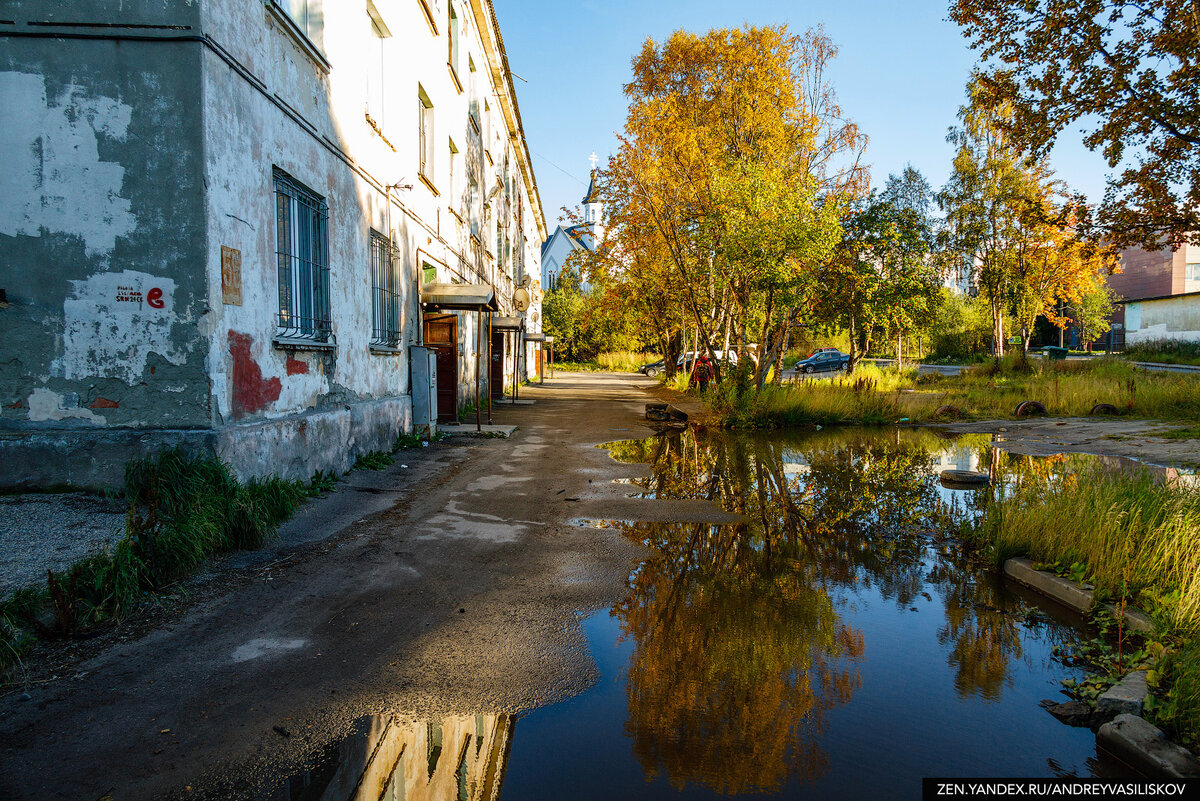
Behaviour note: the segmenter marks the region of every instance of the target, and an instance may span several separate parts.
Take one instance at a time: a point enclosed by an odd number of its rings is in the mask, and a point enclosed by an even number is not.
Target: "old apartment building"
[[[488,318],[537,334],[539,309],[517,290],[537,275],[545,224],[502,39],[490,0],[94,0],[12,0],[0,14],[0,164],[0,475],[0,483],[118,484],[125,460],[175,443],[216,452],[242,477],[269,474],[306,478],[318,470],[343,470],[362,452],[386,448],[414,423],[410,368],[430,346],[438,364],[438,416],[447,421],[481,389],[506,383],[521,366],[501,325],[494,326],[495,357],[489,366]]]

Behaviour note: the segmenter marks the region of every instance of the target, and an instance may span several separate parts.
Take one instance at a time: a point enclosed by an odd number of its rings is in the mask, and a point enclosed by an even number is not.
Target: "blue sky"
[[[836,4],[774,0],[744,0],[734,3],[711,0],[626,0],[566,2],[559,0],[494,0],[512,71],[528,82],[514,81],[548,225],[554,229],[564,205],[574,207],[583,197],[592,150],[604,161],[616,148],[615,131],[622,129],[627,105],[622,88],[629,79],[631,59],[648,36],[659,42],[679,27],[699,33],[714,27],[785,23],[798,32],[821,23],[840,51],[829,74],[844,111],[871,138],[865,155],[876,186],[911,162],[938,189],[949,175],[952,152],[944,137],[963,100],[966,79],[977,58],[955,24],[946,20],[946,2],[884,2],[873,0]],[[1101,157],[1084,150],[1075,135],[1059,145],[1051,160],[1061,179],[1098,202],[1103,192],[1106,167]]]

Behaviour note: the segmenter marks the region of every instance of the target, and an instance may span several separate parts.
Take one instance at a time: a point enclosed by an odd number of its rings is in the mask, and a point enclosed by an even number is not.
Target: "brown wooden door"
[[[501,332],[493,332],[492,336],[491,359],[489,378],[489,385],[492,399],[503,399],[504,377],[505,334]]]
[[[424,321],[424,337],[426,346],[435,351],[437,368],[437,410],[438,422],[451,422],[457,420],[457,397],[458,375],[457,342],[457,316],[428,317]]]

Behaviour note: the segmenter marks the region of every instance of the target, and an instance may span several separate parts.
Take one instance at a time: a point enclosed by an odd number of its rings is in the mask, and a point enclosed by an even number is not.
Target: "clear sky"
[[[865,157],[871,168],[873,184],[882,187],[888,176],[912,162],[938,190],[949,175],[952,152],[944,137],[963,101],[965,82],[977,58],[955,24],[948,20],[945,0],[863,0],[835,3],[770,0],[643,0],[567,0],[494,0],[512,71],[526,81],[514,80],[548,227],[553,230],[564,206],[576,207],[584,195],[593,150],[604,163],[618,146],[614,133],[623,127],[627,103],[622,86],[629,81],[631,60],[647,37],[660,41],[680,27],[697,33],[716,27],[784,23],[797,32],[821,24],[840,50],[829,74],[844,111],[870,138]],[[1059,146],[1051,160],[1061,179],[1096,202],[1102,196],[1106,166],[1100,157],[1081,148],[1076,135]]]

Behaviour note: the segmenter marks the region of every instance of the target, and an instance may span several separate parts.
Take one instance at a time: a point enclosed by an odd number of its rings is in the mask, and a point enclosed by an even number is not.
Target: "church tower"
[[[582,202],[583,208],[583,215],[582,236],[590,239],[588,245],[590,249],[595,249],[603,238],[603,210],[597,183],[597,177],[598,171],[596,165],[598,158],[594,152],[590,156],[592,166],[588,188]]]

